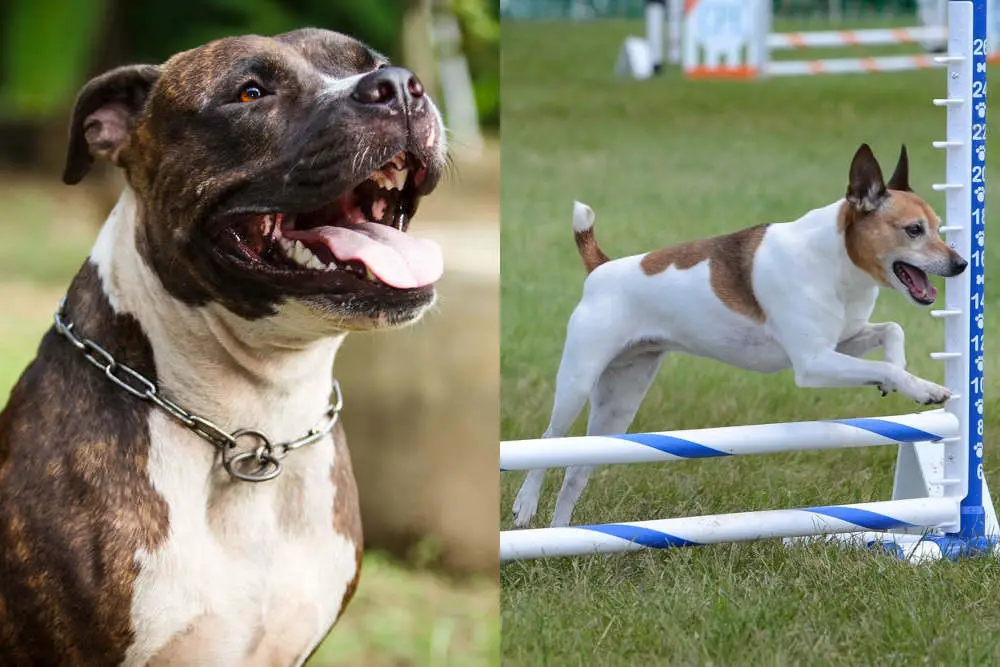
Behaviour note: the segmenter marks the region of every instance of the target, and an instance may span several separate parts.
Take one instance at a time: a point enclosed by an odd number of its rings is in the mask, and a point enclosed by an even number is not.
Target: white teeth
[[[405,155],[401,153],[394,157],[390,164],[392,168],[387,167],[383,170],[374,173],[369,179],[374,182],[381,188],[388,190],[403,190],[408,176],[409,170],[406,166],[406,160]]]
[[[391,172],[391,177],[396,190],[401,190],[404,188],[408,174],[408,169],[398,169]]]
[[[293,241],[283,237],[278,240],[279,246],[287,257],[296,263],[306,268],[331,271],[337,268],[336,262],[332,262],[325,264],[304,244],[300,241]]]
[[[269,236],[274,228],[275,220],[274,215],[268,215],[264,217],[262,225],[262,231],[264,236]]]
[[[393,169],[395,170],[381,171],[377,172],[370,177],[370,180],[374,181],[380,188],[388,190],[403,190],[408,176],[408,169]]]
[[[306,266],[310,258],[314,257],[313,253],[300,241],[296,241],[294,249],[291,258],[296,262],[304,266]]]
[[[380,188],[387,189],[392,189],[394,185],[393,181],[384,171],[378,171],[369,179],[374,181]]]

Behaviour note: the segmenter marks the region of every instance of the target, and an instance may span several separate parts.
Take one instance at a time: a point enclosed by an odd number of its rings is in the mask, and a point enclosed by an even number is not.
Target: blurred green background
[[[0,7],[0,157],[29,163],[47,160],[48,131],[55,125],[62,127],[65,112],[88,77],[125,62],[160,62],[172,54],[226,35],[245,33],[274,34],[310,25],[348,32],[398,61],[419,60],[453,51],[452,38],[457,37],[457,46],[467,63],[480,123],[493,131],[499,124],[498,4],[489,0],[283,0],[146,0],[137,3],[120,0],[5,0]]]
[[[499,663],[496,520],[498,403],[499,47],[498,4],[484,0],[287,0],[0,0],[0,234],[0,407],[33,354],[68,283],[86,257],[99,228],[121,191],[122,175],[108,166],[96,168],[80,186],[67,187],[61,181],[69,113],[78,91],[89,78],[123,63],[161,62],[174,53],[222,36],[250,33],[269,35],[310,25],[349,33],[416,71],[444,113],[455,165],[444,182],[423,204],[413,232],[441,243],[447,267],[438,310],[416,328],[382,336],[353,336],[344,344],[335,371],[345,390],[345,422],[360,488],[367,552],[357,596],[310,666],[494,665]]]

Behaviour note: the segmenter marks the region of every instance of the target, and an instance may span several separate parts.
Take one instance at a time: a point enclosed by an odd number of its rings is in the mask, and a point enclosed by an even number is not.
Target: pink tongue
[[[324,226],[301,232],[288,232],[287,237],[305,240],[321,239],[339,261],[357,260],[363,262],[379,280],[393,287],[404,289],[426,286],[436,282],[443,274],[443,264],[440,246],[432,241],[415,237],[380,223],[362,222],[345,227]]]
[[[931,299],[936,298],[937,292],[936,288],[932,285],[926,275],[921,271],[915,269],[909,265],[903,264],[902,269],[910,278],[914,285],[918,294],[922,288]]]

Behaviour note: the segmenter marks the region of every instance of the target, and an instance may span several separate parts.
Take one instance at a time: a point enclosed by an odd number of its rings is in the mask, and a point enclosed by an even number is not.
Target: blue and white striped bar
[[[591,436],[505,441],[500,444],[500,467],[502,471],[524,470],[585,465],[601,465],[675,461],[689,459],[796,451],[853,448],[939,440],[959,436],[958,417],[943,410],[932,410],[919,413],[886,417],[768,424],[604,436]]]
[[[502,531],[500,537],[501,562],[516,560],[626,552],[652,548],[667,548],[841,533],[860,533],[918,528],[953,530],[959,521],[959,498],[917,498],[872,503],[735,513],[625,523]]]
[[[985,538],[981,540],[966,540],[954,535],[946,535],[939,532],[918,534],[911,534],[896,532],[867,532],[841,533],[828,535],[785,538],[785,545],[799,545],[819,541],[827,543],[834,543],[883,552],[913,564],[918,564],[945,559],[955,561],[968,557],[981,556],[997,553],[996,545]]]

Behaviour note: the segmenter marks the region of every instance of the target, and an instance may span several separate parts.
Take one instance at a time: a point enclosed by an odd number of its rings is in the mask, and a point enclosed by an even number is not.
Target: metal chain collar
[[[90,339],[77,337],[73,332],[74,323],[64,320],[65,296],[54,316],[55,329],[81,351],[89,362],[103,371],[110,381],[137,398],[152,402],[220,451],[224,468],[231,477],[248,482],[261,482],[276,478],[283,470],[281,460],[291,451],[316,442],[331,432],[338,421],[343,403],[339,382],[333,379],[333,398],[319,423],[304,436],[290,442],[273,444],[267,435],[257,429],[245,428],[228,433],[211,421],[188,411],[160,393],[154,383],[130,367],[117,361],[111,354]],[[241,438],[257,443],[257,447],[252,450],[234,454]]]

